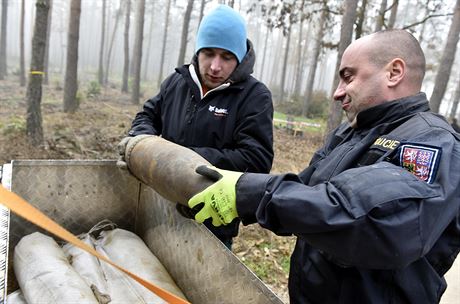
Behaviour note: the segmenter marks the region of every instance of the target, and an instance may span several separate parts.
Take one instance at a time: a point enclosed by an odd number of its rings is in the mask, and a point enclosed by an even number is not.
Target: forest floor
[[[117,158],[116,145],[128,130],[132,120],[143,104],[136,105],[131,104],[129,95],[120,93],[119,89],[114,87],[102,88],[100,94],[89,96],[83,87],[80,92],[81,100],[79,110],[73,114],[63,113],[63,88],[57,83],[43,86],[42,113],[45,144],[40,147],[34,147],[28,141],[26,134],[26,88],[20,86],[12,75],[10,80],[0,81],[0,165],[15,159],[113,159]],[[240,226],[240,235],[236,237],[232,251],[270,287],[284,302],[288,304],[287,284],[290,255],[294,247],[295,237],[280,237],[256,225]],[[292,136],[283,129],[275,129],[274,143],[275,155],[272,173],[289,172],[297,173],[307,165],[313,153],[322,142],[322,132],[303,133],[303,136]]]

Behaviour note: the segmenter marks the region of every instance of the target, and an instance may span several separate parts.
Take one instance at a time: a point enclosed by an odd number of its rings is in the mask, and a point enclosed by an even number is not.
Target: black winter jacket
[[[251,76],[255,60],[255,54],[251,44],[248,39],[248,52],[229,78],[230,86],[222,90],[210,92],[202,99],[199,87],[193,80],[189,71],[189,65],[185,65],[179,68],[162,83],[159,94],[145,102],[142,111],[137,114],[128,135],[133,136],[143,134],[161,135],[165,139],[189,148],[195,151],[215,166],[223,169],[246,172],[266,173],[270,171],[274,157],[273,148],[273,106],[270,92],[266,86]],[[206,226],[220,238],[224,238],[237,235],[239,222],[229,226],[217,228],[206,222]],[[197,56],[193,57],[192,63],[198,73]]]
[[[442,116],[430,112],[425,93],[386,103],[358,113],[358,128],[352,130],[347,123],[342,125],[330,135],[325,145],[313,157],[309,167],[298,175],[289,174],[278,176],[255,174],[244,174],[237,183],[237,210],[244,224],[256,222],[280,235],[296,234],[297,242],[291,261],[289,288],[291,303],[438,303],[446,287],[443,275],[451,266],[460,249],[460,138]]]

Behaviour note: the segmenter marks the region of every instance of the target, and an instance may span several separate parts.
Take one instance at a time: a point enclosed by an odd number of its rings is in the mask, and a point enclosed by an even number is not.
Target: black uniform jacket
[[[275,176],[264,174],[244,174],[237,183],[237,209],[243,224],[256,222],[280,235],[296,234],[297,242],[291,261],[289,288],[291,303],[437,303],[446,287],[443,275],[451,266],[460,249],[460,139],[443,117],[431,112],[424,93],[386,103],[359,113],[357,118],[358,126],[355,130],[345,124],[341,125],[329,137],[324,147],[317,151],[308,167],[298,175],[290,174]]]
[[[230,76],[230,86],[222,90],[210,92],[202,99],[199,88],[192,78],[187,64],[179,68],[162,83],[159,94],[145,102],[142,111],[137,114],[128,135],[133,136],[143,134],[161,135],[165,139],[189,148],[195,151],[215,166],[223,169],[246,172],[268,173],[271,169],[273,158],[273,106],[270,92],[266,86],[251,76],[255,60],[255,55],[251,44],[248,39],[248,52],[241,62]],[[220,238],[237,235],[238,221],[233,225],[217,228],[207,223],[208,227]],[[198,74],[198,66],[196,55],[192,61]]]

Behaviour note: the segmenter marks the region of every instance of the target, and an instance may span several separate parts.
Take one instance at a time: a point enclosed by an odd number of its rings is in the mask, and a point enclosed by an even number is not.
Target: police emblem
[[[402,145],[401,147],[400,160],[401,166],[416,176],[420,179],[429,183],[433,182],[438,165],[439,160],[441,153],[440,149],[431,147],[412,145]]]

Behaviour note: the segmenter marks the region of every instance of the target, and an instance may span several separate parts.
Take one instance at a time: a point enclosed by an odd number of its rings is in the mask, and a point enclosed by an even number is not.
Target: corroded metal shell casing
[[[188,206],[187,202],[192,196],[210,186],[213,182],[195,172],[196,168],[201,165],[205,165],[212,166],[209,162],[192,150],[166,140],[160,137],[153,135],[139,135],[129,141],[126,148],[125,159],[131,173],[144,183],[152,188],[169,201],[176,202]]]

